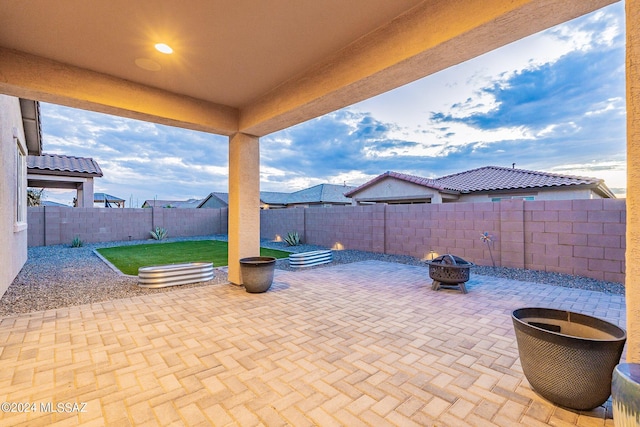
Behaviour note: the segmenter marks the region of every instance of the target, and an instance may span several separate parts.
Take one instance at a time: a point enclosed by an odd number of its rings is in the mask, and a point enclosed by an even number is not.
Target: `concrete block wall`
[[[621,199],[595,199],[587,200],[532,201],[514,200],[499,202],[399,205],[379,205],[297,210],[290,212],[271,210],[263,211],[261,217],[262,237],[272,237],[277,230],[299,230],[302,221],[307,243],[333,247],[337,241],[346,249],[355,249],[428,258],[431,252],[437,254],[453,253],[477,264],[513,267],[565,273],[622,283],[625,276],[625,264],[626,202]],[[489,244],[482,241],[481,236],[485,231],[492,237]]]
[[[160,208],[138,209],[94,208],[38,207],[28,209],[28,237],[29,246],[36,246],[70,244],[77,235],[85,243],[137,240],[145,240],[150,238],[149,232],[157,226],[167,228],[169,237],[194,236],[216,234],[223,234],[227,232],[227,209],[170,209]]]
[[[45,246],[45,226],[44,207],[30,207],[28,210],[28,247],[39,246]]]
[[[308,243],[316,244],[331,247],[342,245],[346,249],[351,249],[378,252],[385,252],[384,205],[373,205],[371,206],[359,206],[305,209],[305,236]]]
[[[306,209],[298,208],[293,209],[281,209],[261,210],[260,215],[260,234],[262,238],[275,240],[279,235],[283,240],[289,232],[298,232],[303,242],[306,242],[304,218]]]
[[[625,200],[609,199],[548,201],[526,202],[525,207],[526,226],[525,237],[526,268],[580,275],[596,279],[617,282],[624,282],[625,268],[625,245],[626,221]]]
[[[425,259],[447,253],[453,253],[464,258],[484,264],[491,265],[491,259],[489,248],[480,239],[482,233],[486,232],[493,236],[497,234],[500,225],[499,206],[493,203],[458,203],[454,204],[437,204],[391,205],[386,207],[386,253],[409,255]],[[491,250],[499,254],[500,242],[493,241]]]
[[[223,214],[226,222],[227,212],[227,208],[225,208],[223,213],[221,209],[181,209],[153,208],[153,218],[154,224],[167,229],[169,237],[178,237],[199,236],[226,233],[226,225],[223,229],[221,222]]]

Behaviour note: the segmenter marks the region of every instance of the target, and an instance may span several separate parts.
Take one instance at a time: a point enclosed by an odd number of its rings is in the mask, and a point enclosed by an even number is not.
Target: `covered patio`
[[[640,250],[640,169],[638,83],[640,79],[640,0],[626,0],[628,165],[626,300],[622,297],[556,287],[483,278],[469,283],[470,295],[432,291],[420,268],[379,262],[369,262],[294,273],[280,272],[270,293],[253,296],[234,286],[210,286],[0,319],[1,401],[41,403],[87,403],[76,412],[3,413],[0,425],[169,425],[474,425],[613,425],[605,409],[578,414],[549,405],[530,390],[521,372],[509,314],[515,307],[539,305],[574,310],[608,319],[628,329],[627,360],[640,363],[640,279],[637,260]],[[0,22],[0,93],[224,135],[229,139],[229,281],[242,284],[238,259],[259,254],[260,137],[395,88],[534,33],[610,4],[616,0],[472,0],[460,2],[429,0],[274,3],[269,2],[195,1],[186,9],[182,3],[116,0],[102,3],[25,1],[6,4]],[[152,44],[163,41],[176,47],[175,61],[155,52]],[[0,259],[13,259],[11,245],[2,246]]]
[[[38,409],[30,413],[2,413],[0,425],[167,425],[310,426],[314,425],[437,426],[541,426],[545,425],[612,426],[611,402],[590,412],[574,412],[554,406],[532,391],[522,373],[510,315],[513,309],[524,306],[558,307],[594,315],[623,326],[625,322],[624,296],[474,275],[468,284],[470,294],[464,295],[457,291],[432,291],[426,268],[373,260],[297,272],[277,271],[274,285],[266,294],[248,294],[240,287],[222,284],[0,318],[0,340],[6,344],[0,356],[0,401],[36,403]],[[40,406],[49,402],[78,404],[81,412],[45,413]]]

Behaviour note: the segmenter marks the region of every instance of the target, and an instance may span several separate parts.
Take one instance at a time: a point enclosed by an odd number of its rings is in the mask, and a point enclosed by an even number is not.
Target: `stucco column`
[[[625,282],[626,292],[627,322],[627,362],[640,363],[640,193],[640,0],[626,0],[626,91],[627,113],[627,193],[626,272]]]
[[[228,261],[229,265],[228,276],[229,281],[238,285],[242,284],[240,270],[239,259],[246,257],[259,256],[260,238],[260,224],[259,165],[260,161],[259,148],[259,138],[241,133],[236,133],[229,138],[229,191],[228,234],[229,241],[228,254]]]
[[[82,203],[81,207],[89,208],[94,206],[94,193],[93,178],[85,178],[82,184]]]

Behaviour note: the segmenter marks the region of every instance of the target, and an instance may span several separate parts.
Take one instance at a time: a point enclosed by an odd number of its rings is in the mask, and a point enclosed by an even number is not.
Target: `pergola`
[[[228,136],[229,140],[229,281],[242,284],[238,259],[259,254],[259,143],[260,137],[385,92],[519,39],[615,2],[617,0],[326,0],[309,2],[287,1],[194,0],[190,1],[114,0],[107,2],[24,0],[3,3],[0,18],[0,93]],[[640,253],[640,192],[635,191],[640,181],[640,133],[640,92],[640,0],[626,0],[628,152],[627,244],[626,278],[627,298],[628,361],[640,362],[640,280],[635,261]],[[158,42],[168,43],[175,51],[169,56],[153,49]]]

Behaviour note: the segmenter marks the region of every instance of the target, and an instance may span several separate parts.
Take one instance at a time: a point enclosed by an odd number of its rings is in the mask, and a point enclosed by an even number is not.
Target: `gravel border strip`
[[[0,300],[0,316],[4,316],[92,303],[208,285],[229,284],[226,270],[223,266],[216,268],[215,277],[210,281],[173,287],[155,288],[142,288],[137,285],[137,276],[128,276],[113,270],[93,251],[97,248],[139,244],[191,240],[227,240],[227,235],[215,235],[164,239],[164,241],[146,240],[89,244],[79,248],[72,248],[68,245],[61,245],[29,248],[28,261]],[[613,294],[624,295],[624,284],[600,281],[584,277],[565,274],[499,267],[474,266],[472,274],[485,275],[515,280],[582,289]],[[425,267],[425,262],[414,257],[353,250],[333,251],[333,262],[304,268],[290,268],[287,258],[278,260],[275,267],[281,270],[299,271],[367,260],[376,260]],[[287,246],[285,242],[262,240],[260,246],[297,253],[328,248],[315,245]]]

